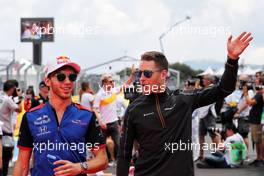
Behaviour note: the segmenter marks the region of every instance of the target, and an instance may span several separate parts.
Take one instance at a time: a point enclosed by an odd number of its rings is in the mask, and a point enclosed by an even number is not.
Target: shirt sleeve
[[[87,94],[83,94],[82,97],[82,101],[80,102],[90,102],[94,101],[94,96],[92,94],[86,93]]]
[[[88,94],[88,98],[90,102],[94,101],[94,96],[92,94]]]
[[[250,91],[249,89],[248,94],[251,99],[254,97],[254,92],[251,90]]]
[[[20,128],[18,144],[18,148],[27,150],[31,150],[33,147],[33,140],[29,127],[26,115],[26,113],[25,113],[22,119],[22,120]]]
[[[10,110],[11,108],[11,111],[16,111],[14,110],[18,109],[18,105],[10,98],[8,100],[8,106]]]
[[[93,148],[94,149],[99,148],[97,147],[101,148],[105,147],[105,138],[104,138],[99,124],[98,123],[97,119],[95,115],[95,113],[93,113],[91,121],[89,123],[87,131],[85,138],[86,138],[86,143],[92,144]]]

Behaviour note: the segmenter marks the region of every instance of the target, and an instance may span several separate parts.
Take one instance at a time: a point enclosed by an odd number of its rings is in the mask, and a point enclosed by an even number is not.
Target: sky
[[[55,22],[55,28],[64,28],[63,32],[58,30],[55,34],[55,38],[54,42],[44,42],[42,45],[42,59],[44,65],[49,60],[61,55],[68,56],[80,64],[82,68],[86,68],[126,55],[136,58],[140,58],[140,55],[147,51],[155,50],[160,51],[159,36],[173,25],[182,20],[188,15],[191,19],[187,20],[176,26],[163,37],[164,52],[170,63],[179,62],[183,62],[189,60],[212,60],[225,63],[227,54],[226,47],[227,38],[230,34],[237,36],[244,31],[252,32],[254,39],[249,47],[241,56],[245,64],[251,64],[264,65],[264,42],[263,38],[264,20],[264,1],[256,0],[188,0],[183,1],[169,0],[135,0],[131,1],[117,0],[47,0],[43,1],[37,0],[0,0],[0,22],[1,26],[0,31],[0,50],[15,50],[16,59],[32,60],[32,43],[20,42],[20,18],[25,17],[53,17]],[[119,67],[125,67],[131,65],[130,63],[117,63],[111,65],[112,69]],[[106,72],[110,65],[102,68]],[[98,70],[92,70],[93,73]]]

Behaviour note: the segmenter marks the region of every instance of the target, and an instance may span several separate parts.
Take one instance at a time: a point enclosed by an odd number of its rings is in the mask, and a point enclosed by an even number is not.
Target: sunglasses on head
[[[66,79],[67,75],[63,73],[58,73],[57,72],[56,77],[59,82],[62,82]],[[73,73],[72,73],[68,75],[68,79],[72,82],[76,81],[77,77],[77,74]]]
[[[140,78],[143,72],[144,77],[149,78],[151,78],[154,72],[158,72],[162,70],[161,69],[159,70],[153,70],[155,71],[149,70],[142,70],[144,71],[139,70],[135,72],[136,77]]]

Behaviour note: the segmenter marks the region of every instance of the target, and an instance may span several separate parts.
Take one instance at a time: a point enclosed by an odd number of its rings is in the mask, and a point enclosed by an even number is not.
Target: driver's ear
[[[162,70],[161,75],[162,79],[166,79],[168,76],[168,70]]]
[[[44,82],[45,80],[45,83],[49,88],[51,84],[51,81],[49,77],[45,77]]]

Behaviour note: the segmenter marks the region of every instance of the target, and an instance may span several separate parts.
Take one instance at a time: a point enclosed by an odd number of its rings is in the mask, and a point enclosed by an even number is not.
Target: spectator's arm
[[[100,104],[101,100],[99,95],[98,93],[95,97],[93,105],[93,109],[95,113],[97,119],[102,129],[106,129],[106,125],[103,121],[100,114]]]
[[[18,113],[22,112],[22,103],[21,101],[18,105],[18,107],[15,111]]]
[[[250,98],[248,94],[245,95],[247,105],[253,105],[257,104],[257,102],[255,98],[254,96],[254,98]]]
[[[97,112],[98,113],[100,113],[100,108],[99,110],[101,100],[99,94],[97,94],[96,96],[95,94],[93,105],[93,110]]]
[[[16,103],[15,102],[11,97],[10,100],[9,98],[7,104],[8,102],[8,108],[12,111],[18,112],[19,114],[22,110],[22,104],[20,100],[18,104]]]
[[[248,106],[248,104],[247,103],[243,103],[236,113],[239,114],[245,110]]]

